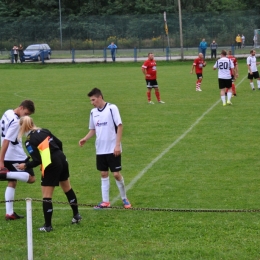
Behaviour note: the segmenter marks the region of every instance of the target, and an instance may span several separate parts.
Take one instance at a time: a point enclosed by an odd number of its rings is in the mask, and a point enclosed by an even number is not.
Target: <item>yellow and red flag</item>
[[[50,164],[51,164],[51,159],[49,145],[49,141],[50,137],[48,136],[45,140],[38,145],[38,147],[37,147],[40,153],[41,159],[42,159],[42,163],[41,168],[42,174],[44,177],[44,171],[46,167]]]

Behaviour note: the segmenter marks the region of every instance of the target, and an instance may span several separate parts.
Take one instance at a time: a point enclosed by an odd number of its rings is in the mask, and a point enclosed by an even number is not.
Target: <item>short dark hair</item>
[[[103,99],[103,95],[100,89],[96,88],[94,88],[88,93],[88,97],[95,96],[97,97],[102,96]]]
[[[21,106],[26,109],[28,109],[31,113],[32,115],[35,111],[35,109],[34,102],[30,100],[25,100],[21,102],[20,106]]]
[[[253,48],[251,51],[250,49],[250,54],[252,54],[255,50]]]
[[[224,57],[225,56],[227,55],[227,52],[224,50],[222,50],[221,53]]]

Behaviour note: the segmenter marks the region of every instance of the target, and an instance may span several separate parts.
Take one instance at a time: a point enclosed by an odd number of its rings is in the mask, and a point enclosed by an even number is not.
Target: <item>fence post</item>
[[[14,63],[14,53],[12,49],[10,53],[11,57],[11,63]]]
[[[40,55],[41,57],[42,64],[44,64],[44,52],[42,51]]]
[[[169,61],[169,47],[166,47],[166,61]]]
[[[134,62],[137,62],[137,48],[135,46],[134,51]]]
[[[27,246],[28,256],[28,260],[33,260],[33,247],[32,230],[32,200],[31,198],[27,198],[26,201],[26,209],[27,215],[26,213],[27,219]]]
[[[75,63],[75,49],[74,48],[71,50],[72,54],[72,63]]]
[[[232,53],[232,55],[235,55],[235,48],[233,43],[231,47]]]
[[[107,62],[107,51],[105,47],[103,50],[103,54],[104,62]]]

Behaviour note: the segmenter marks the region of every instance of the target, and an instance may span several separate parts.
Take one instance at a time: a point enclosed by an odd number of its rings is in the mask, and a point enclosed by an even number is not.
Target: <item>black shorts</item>
[[[158,85],[157,80],[150,80],[146,79],[147,88],[158,88]]]
[[[101,155],[96,155],[96,164],[97,170],[102,171],[108,171],[109,168],[111,172],[118,172],[122,170],[121,161],[121,155],[117,156],[116,156],[113,154],[105,154]]]
[[[219,89],[223,89],[228,88],[228,89],[232,87],[232,79],[219,79],[221,78],[218,79],[219,85]]]
[[[18,163],[19,164],[27,162],[27,159],[25,162],[25,160],[23,161],[4,161],[4,164],[6,168],[10,171],[20,172],[12,165],[16,163]],[[32,176],[35,176],[34,172],[32,168],[25,168],[27,169],[22,171],[27,172]],[[7,179],[10,181],[17,181],[14,179]]]
[[[202,73],[197,73],[196,76],[197,74],[197,79],[202,78],[203,78],[203,77]]]
[[[51,159],[52,163],[45,168],[44,174],[41,179],[41,186],[59,186],[59,182],[68,180],[69,176],[69,168],[67,160],[65,156],[62,152],[58,151],[51,155]]]
[[[253,74],[248,73],[248,79],[251,79],[251,81],[254,77],[254,79],[258,79],[259,77],[259,72],[257,71],[255,72],[251,73]]]

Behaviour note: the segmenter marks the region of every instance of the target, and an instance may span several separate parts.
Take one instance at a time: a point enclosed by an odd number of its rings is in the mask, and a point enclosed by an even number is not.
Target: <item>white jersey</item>
[[[223,57],[216,61],[216,62],[214,66],[213,67],[218,69],[218,78],[223,79],[231,79],[231,71],[230,73],[231,68],[234,68],[234,65],[232,61],[226,57]]]
[[[254,72],[258,71],[257,70],[256,59],[256,57],[251,55],[247,58],[247,66],[248,64],[251,68],[251,71]],[[249,69],[248,72],[250,72]]]
[[[116,145],[116,139],[117,127],[122,123],[119,111],[116,105],[107,103],[103,109],[93,108],[90,113],[89,130],[95,130],[96,134],[96,140],[95,144],[96,148],[96,154],[98,155],[105,154],[109,154],[113,153]],[[122,147],[121,150],[122,152]]]
[[[27,157],[26,153],[24,151],[21,140],[19,142],[17,139],[18,134],[19,130],[19,119],[20,121],[19,115],[15,114],[13,110],[7,110],[3,115],[1,119],[1,147],[4,139],[8,140],[9,142],[10,140],[8,148],[6,152],[4,160],[7,161],[24,161]]]

